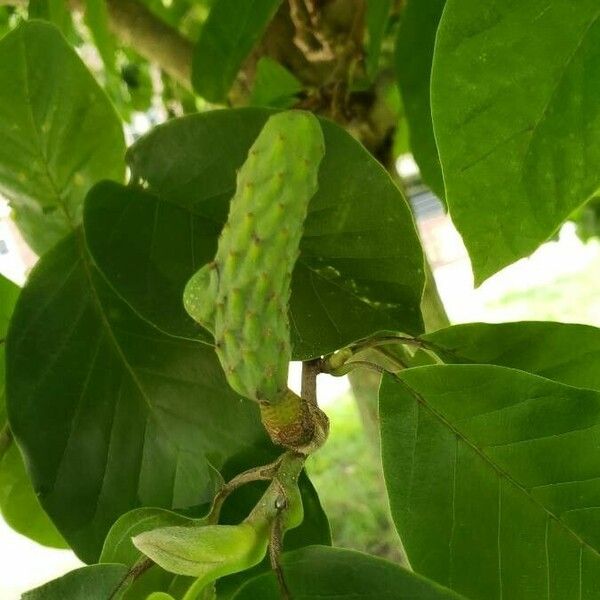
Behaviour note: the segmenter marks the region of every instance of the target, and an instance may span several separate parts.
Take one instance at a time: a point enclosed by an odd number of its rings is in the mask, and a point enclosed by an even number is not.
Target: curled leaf
[[[176,574],[196,577],[207,583],[219,577],[250,568],[261,561],[265,554],[268,542],[268,532],[259,530],[247,523],[236,525],[214,525],[186,527],[177,526],[162,528],[143,533],[133,538],[133,543],[138,549],[164,569]]]

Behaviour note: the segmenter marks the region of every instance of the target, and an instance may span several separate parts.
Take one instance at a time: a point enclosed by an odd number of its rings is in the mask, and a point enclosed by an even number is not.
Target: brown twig
[[[318,406],[317,397],[317,383],[316,385],[317,376],[321,371],[321,359],[319,358],[303,362],[302,368],[301,397],[308,403],[314,406]]]
[[[284,454],[276,459],[273,463],[249,469],[237,475],[228,482],[223,485],[213,500],[213,503],[207,519],[208,524],[214,524],[218,523],[221,509],[225,501],[230,494],[243,485],[256,481],[269,481],[275,476],[280,465]]]
[[[123,588],[127,587],[154,565],[155,563],[150,559],[143,555],[131,568],[122,579],[109,597],[109,600],[119,597],[119,593]]]

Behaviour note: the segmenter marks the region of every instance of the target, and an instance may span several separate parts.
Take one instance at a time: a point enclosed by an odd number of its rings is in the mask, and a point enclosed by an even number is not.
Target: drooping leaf
[[[192,81],[195,91],[210,102],[221,103],[225,100],[239,70],[247,56],[263,34],[268,24],[281,4],[281,0],[247,0],[243,2],[236,0],[215,0],[202,30],[194,52],[192,75]]]
[[[408,369],[395,376],[385,375],[380,394],[380,410],[383,462],[392,514],[414,570],[456,590],[473,600],[496,598],[527,600],[535,597],[595,599],[600,582],[600,456],[597,450],[600,427],[600,392],[571,387],[520,371],[489,365],[442,365]]]
[[[127,573],[127,566],[119,564],[105,564],[101,565],[92,565],[72,571],[61,577],[23,594],[22,600],[105,600],[111,596]]]
[[[296,96],[302,89],[302,85],[298,79],[284,67],[274,60],[268,57],[262,57],[257,64],[255,77],[252,91],[249,102],[250,106],[260,106],[278,108],[288,108],[294,105],[297,100]]]
[[[445,181],[447,202],[454,222],[462,235],[472,260],[476,281],[480,282],[503,267],[528,254],[553,234],[570,213],[593,195],[600,185],[600,108],[596,101],[600,71],[600,14],[596,0],[569,1],[524,0],[520,2],[465,0],[448,0],[438,31],[432,75],[432,100],[433,120]]]
[[[122,297],[139,313],[165,331],[186,337],[197,335],[183,311],[181,297],[188,278],[215,255],[218,233],[226,219],[230,199],[235,191],[235,174],[246,158],[249,148],[272,111],[254,108],[216,111],[170,121],[135,143],[128,155],[134,179],[147,182],[151,194],[105,183],[94,190],[86,202],[85,226],[88,243],[99,267]],[[423,283],[422,253],[409,209],[388,174],[352,137],[329,121],[321,120],[327,150],[319,171],[319,189],[310,204],[301,245],[301,254],[293,274],[290,319],[294,358],[303,359],[330,352],[350,342],[381,330],[421,331],[420,299]],[[129,232],[136,230],[139,242]],[[147,272],[145,280],[136,275]],[[152,298],[145,292],[153,290]]]
[[[266,553],[268,542],[268,530],[258,530],[246,522],[235,525],[222,525],[174,526],[143,532],[134,538],[133,542],[142,552],[167,571],[181,575],[192,576],[200,580],[196,585],[196,589],[202,589],[200,585],[210,583],[219,577],[247,569],[259,563]]]
[[[479,363],[510,367],[526,371],[569,385],[600,390],[600,329],[585,325],[550,322],[518,322],[498,324],[474,323],[454,326],[421,336],[446,363]]]
[[[366,25],[368,37],[366,48],[367,56],[366,60],[368,73],[371,78],[376,74],[380,59],[382,42],[390,19],[390,14],[393,4],[393,0],[367,0],[366,5]]]
[[[318,546],[313,546],[283,555],[284,577],[293,598],[300,600],[459,600],[461,596],[417,574],[406,570],[388,561],[354,551]],[[250,580],[235,596],[233,600],[277,600],[281,597],[278,585],[272,572]]]
[[[9,321],[20,291],[19,287],[0,275],[0,337],[2,341],[0,345],[0,441],[0,512],[5,522],[16,531],[44,545],[59,547],[65,547],[66,544],[40,505],[27,474],[20,452],[13,439],[7,422],[5,406],[5,361],[4,340],[7,333]]]
[[[104,537],[113,522],[122,514],[140,505],[182,509],[209,501],[214,491],[217,470],[229,456],[264,441],[264,432],[253,404],[241,401],[227,385],[212,348],[203,344],[166,336],[139,318],[118,298],[90,262],[77,236],[70,236],[40,260],[22,292],[13,316],[7,342],[7,405],[12,431],[27,459],[34,486],[44,507],[79,557],[88,561],[97,560]]]
[[[83,198],[93,183],[102,178],[122,180],[124,175],[124,140],[121,124],[108,99],[73,49],[54,26],[40,21],[30,21],[23,24],[0,40],[0,192],[9,199],[19,228],[33,249],[41,254],[67,235],[81,219]]]
[[[438,26],[446,0],[410,0],[403,12],[397,35],[395,55],[396,71],[409,129],[411,151],[419,167],[423,180],[439,198],[444,199],[444,184],[433,127],[431,112],[430,83],[435,40]]]

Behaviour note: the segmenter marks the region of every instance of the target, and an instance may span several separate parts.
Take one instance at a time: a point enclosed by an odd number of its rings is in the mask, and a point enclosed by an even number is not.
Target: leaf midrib
[[[389,373],[389,376],[395,380],[411,394],[420,405],[459,439],[469,447],[490,467],[495,471],[500,478],[503,478],[510,483],[536,505],[546,514],[547,518],[552,519],[581,545],[593,552],[596,556],[600,557],[600,551],[592,546],[563,522],[560,517],[555,514],[550,510],[528,490],[513,478],[509,473],[499,466],[474,442],[458,429],[442,414],[429,404],[424,397],[398,375]]]
[[[531,147],[531,142],[537,130],[546,116],[550,107],[552,104],[557,92],[565,77],[566,72],[588,36],[590,31],[600,17],[600,7],[586,27],[575,47],[559,71],[559,75],[544,107],[536,121],[532,126],[528,144],[524,155],[528,155]]]

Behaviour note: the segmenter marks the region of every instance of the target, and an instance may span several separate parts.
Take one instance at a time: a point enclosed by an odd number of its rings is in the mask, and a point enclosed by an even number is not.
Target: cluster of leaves
[[[23,289],[0,280],[3,383],[0,443],[0,510],[12,528],[47,546],[70,547],[88,566],[25,594],[32,600],[60,598],[279,598],[280,586],[264,560],[266,525],[274,525],[272,487],[255,481],[229,494],[215,524],[214,504],[231,479],[282,454],[266,436],[257,405],[234,392],[221,368],[212,334],[190,318],[183,306],[183,291],[190,278],[214,258],[234,194],[238,169],[253,174],[248,152],[276,110],[295,106],[305,88],[298,78],[269,56],[258,61],[248,107],[192,113],[154,128],[126,150],[122,117],[150,105],[123,95],[123,83],[142,80],[118,62],[136,51],[118,48],[108,29],[110,1],[86,1],[84,28],[61,1],[30,1],[29,11],[5,11],[7,32],[0,41],[0,193],[9,199],[17,227],[40,258]],[[425,334],[420,305],[425,280],[423,255],[409,206],[385,169],[341,125],[319,118],[325,149],[303,224],[294,224],[299,250],[291,278],[288,332],[292,360],[320,359],[321,369],[339,374],[363,366],[382,371],[382,365],[354,357],[365,348],[381,349],[397,368],[385,373],[379,397],[383,464],[393,518],[414,571],[365,555],[331,548],[327,518],[305,473],[297,479],[303,507],[303,523],[285,535],[282,566],[291,598],[444,599],[594,598],[600,582],[600,458],[596,450],[600,423],[600,330],[556,323],[470,324]],[[600,127],[594,84],[600,74],[600,13],[596,1],[412,0],[402,10],[395,48],[397,73],[414,154],[425,179],[444,200],[468,248],[477,282],[534,250],[598,190]],[[147,3],[147,9],[196,42],[190,76],[197,98],[166,76],[163,93],[200,107],[225,102],[245,60],[283,5],[277,0]],[[394,2],[367,2],[363,88],[373,84],[386,58]],[[105,65],[99,83],[72,48],[87,37]],[[260,521],[260,553],[240,532]],[[314,26],[314,2],[291,2],[304,8]]]

